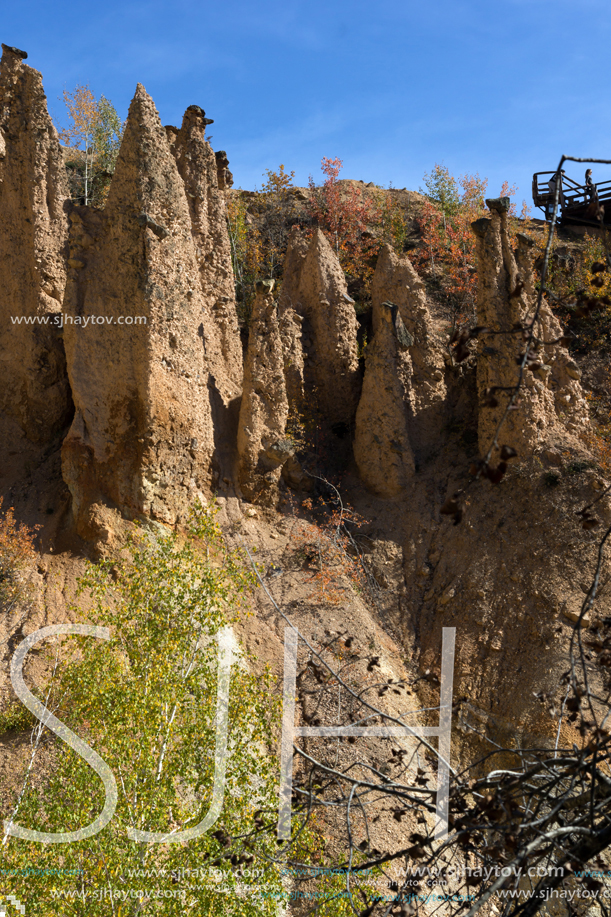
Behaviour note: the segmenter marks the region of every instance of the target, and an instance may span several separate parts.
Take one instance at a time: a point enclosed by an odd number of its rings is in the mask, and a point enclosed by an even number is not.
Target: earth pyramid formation
[[[140,84],[133,99],[105,209],[74,205],[69,196],[61,147],[48,114],[40,74],[25,65],[23,52],[4,46],[0,76],[0,124],[1,308],[5,331],[0,352],[4,380],[0,402],[7,428],[16,421],[29,439],[48,444],[62,437],[62,475],[70,490],[77,531],[88,540],[111,538],[107,514],[144,515],[171,524],[185,519],[195,499],[224,486],[248,500],[275,504],[283,486],[306,490],[314,486],[288,436],[291,414],[319,423],[368,489],[385,498],[410,499],[419,469],[439,455],[459,387],[467,391],[470,377],[450,357],[425,289],[407,255],[382,245],[372,285],[371,341],[359,351],[359,322],[339,260],[321,229],[291,230],[278,305],[269,282],[259,283],[243,368],[225,204],[227,155],[213,152],[204,134],[210,121],[196,104],[186,110],[181,127],[163,127],[151,98]],[[481,452],[485,452],[501,415],[502,403],[491,407],[490,390],[505,390],[517,380],[515,325],[527,321],[535,306],[532,247],[527,237],[519,237],[515,255],[509,241],[507,201],[489,200],[490,217],[474,223],[479,263],[478,322],[483,328],[477,358],[477,393],[463,397],[477,424]],[[537,321],[538,366],[525,372],[521,408],[509,416],[503,438],[524,458],[555,439],[577,442],[589,429],[579,370],[560,341],[561,327],[544,301]]]
[[[198,106],[188,108],[181,129],[163,129],[153,102],[140,84],[131,105],[105,210],[75,205],[70,199],[62,149],[48,113],[40,74],[24,64],[25,53],[4,46],[0,74],[0,269],[2,276],[0,303],[4,330],[0,352],[3,385],[0,403],[6,433],[16,421],[26,437],[44,445],[62,439],[62,474],[70,490],[77,532],[93,541],[111,537],[106,517],[115,510],[130,518],[141,514],[169,523],[186,518],[196,496],[208,495],[224,478],[232,479],[243,370],[224,197],[218,187],[217,161],[204,137],[207,120]]]
[[[230,244],[227,231],[225,198],[219,187],[217,166],[218,160],[205,138],[206,125],[211,122],[199,106],[193,105],[186,110],[181,127],[177,133],[172,148],[184,186],[188,204],[196,256],[199,268],[201,290],[216,326],[224,363],[224,370],[232,387],[236,390],[242,383],[242,354],[238,326]]]
[[[222,332],[203,293],[195,239],[202,249],[207,236],[197,212],[192,220],[184,184],[154,104],[140,84],[132,101],[106,207],[102,212],[82,207],[72,210],[71,253],[65,310],[69,317],[65,331],[69,377],[75,405],[75,417],[63,447],[63,475],[72,493],[78,531],[89,534],[91,508],[106,503],[130,515],[143,514],[171,523],[185,516],[196,495],[210,491],[215,438],[213,401],[225,405],[239,393],[236,348],[227,342],[233,329],[226,323]],[[104,324],[77,322],[89,316],[104,316]],[[177,143],[188,147],[189,120]]]
[[[291,308],[303,318],[302,333],[305,384],[308,388],[312,408],[316,409],[328,424],[350,423],[354,417],[360,393],[361,379],[359,370],[357,337],[358,327],[353,301],[349,295],[345,276],[337,258],[321,229],[316,228],[308,244],[303,234],[296,230],[291,232],[286,257],[286,269],[283,282],[282,309]]]
[[[515,255],[510,244],[508,220],[509,198],[487,200],[491,216],[475,221],[472,226],[475,235],[478,266],[477,312],[478,324],[485,329],[480,335],[481,340],[477,363],[477,382],[479,403],[478,432],[481,454],[487,453],[507,403],[508,393],[516,384],[520,373],[517,358],[525,346],[520,329],[528,327],[535,313],[537,301],[533,271],[533,244],[528,237],[520,234]],[[587,407],[579,379],[582,373],[561,342],[562,328],[546,301],[542,300],[539,316],[534,328],[534,367],[524,371],[519,410],[511,411],[503,423],[503,441],[512,446],[520,456],[527,456],[544,443],[586,432],[589,427]]]
[[[525,741],[548,734],[550,719],[531,700],[543,688],[555,688],[566,664],[559,651],[591,581],[593,534],[579,522],[575,507],[593,503],[606,485],[582,441],[591,434],[579,367],[561,342],[562,329],[544,300],[535,327],[537,362],[524,372],[519,409],[509,414],[500,441],[519,453],[502,478],[468,477],[477,449],[485,456],[520,368],[515,359],[524,348],[522,329],[536,309],[533,246],[523,235],[511,249],[507,200],[490,200],[488,216],[474,224],[478,258],[477,343],[451,350],[445,318],[406,256],[382,245],[373,281],[371,315],[356,311],[335,252],[320,229],[291,231],[278,305],[270,281],[259,282],[243,367],[225,210],[226,155],[214,155],[204,135],[208,120],[199,106],[188,107],[181,128],[162,126],[154,104],[141,85],[136,90],[105,209],[74,205],[69,196],[61,147],[48,115],[41,79],[16,49],[4,48],[0,72],[0,308],[4,328],[0,344],[0,443],[18,442],[13,464],[37,450],[47,457],[29,478],[14,473],[15,495],[28,490],[37,501],[48,494],[46,475],[67,500],[58,466],[69,489],[76,531],[94,544],[114,541],[117,517],[148,517],[171,525],[185,520],[197,499],[222,491],[226,526],[249,519],[252,535],[278,542],[283,513],[273,512],[288,488],[311,496],[312,518],[324,522],[333,498],[321,477],[329,474],[305,428],[316,425],[342,475],[342,494],[363,520],[356,551],[375,579],[376,608],[358,620],[373,621],[380,610],[401,636],[401,658],[411,658],[424,671],[437,671],[442,626],[460,627],[454,685],[464,724],[482,724],[503,743],[520,728]],[[552,488],[566,468],[565,451],[584,472],[575,486]],[[337,610],[337,628],[353,627],[354,594],[346,586],[346,606]],[[425,680],[418,693],[431,711],[439,703],[436,685]],[[72,540],[70,520],[55,514],[56,530]],[[317,625],[330,623],[329,609],[313,607]],[[240,499],[265,505],[263,512],[241,509]],[[595,510],[608,525],[609,509],[600,500]]]
[[[72,412],[60,323],[66,276],[64,250],[68,233],[68,217],[63,207],[69,190],[57,132],[48,113],[41,74],[24,63],[26,54],[3,44],[0,65],[0,214],[2,229],[0,236],[0,320],[2,327],[0,350],[0,408],[16,421],[29,439],[42,443],[50,443],[65,426]]]
[[[266,502],[274,502],[282,467],[292,450],[285,437],[289,409],[285,379],[284,348],[273,293],[274,281],[260,281],[257,285],[256,295],[252,308],[244,376],[244,385],[238,426],[239,485],[244,496],[252,502],[262,499]]]
[[[373,327],[375,335],[378,315],[384,302],[390,302],[397,307],[397,315],[406,331],[408,338],[405,356],[411,367],[409,384],[405,390],[405,406],[408,416],[408,427],[412,442],[416,461],[424,460],[439,444],[441,426],[447,412],[447,395],[442,344],[436,333],[424,284],[413,267],[407,254],[398,254],[387,244],[381,248],[372,282],[372,297],[374,309]]]
[[[381,496],[391,498],[404,492],[416,469],[408,429],[408,410],[412,379],[412,366],[408,350],[413,339],[406,329],[396,305],[386,301],[381,303],[374,301],[373,310],[374,339],[367,349],[365,373],[362,392],[356,416],[354,452],[361,477],[368,487]]]

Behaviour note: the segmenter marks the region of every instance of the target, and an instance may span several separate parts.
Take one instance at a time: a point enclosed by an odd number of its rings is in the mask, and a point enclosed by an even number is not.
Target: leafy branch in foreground
[[[59,674],[44,696],[48,706],[107,762],[118,782],[118,804],[113,818],[101,834],[72,843],[43,845],[9,837],[3,852],[3,867],[17,870],[11,878],[13,892],[26,904],[53,899],[61,903],[64,914],[107,914],[113,888],[144,889],[142,894],[121,904],[121,914],[176,914],[176,900],[181,901],[181,913],[202,915],[219,913],[247,915],[275,913],[281,885],[278,869],[268,861],[275,841],[260,829],[262,813],[275,810],[274,725],[278,718],[269,673],[252,674],[253,664],[236,646],[237,659],[232,668],[229,698],[229,739],[223,808],[214,829],[184,844],[171,844],[171,835],[199,824],[210,809],[215,772],[217,673],[217,636],[221,628],[238,620],[244,593],[252,584],[237,556],[226,549],[210,508],[195,517],[190,539],[160,528],[139,531],[118,559],[90,567],[80,584],[93,603],[87,619],[112,630],[109,641],[82,638],[61,646]],[[62,743],[50,743],[46,732],[48,779],[31,780],[19,803],[18,824],[43,831],[74,831],[92,822],[103,808],[105,791],[83,759]],[[242,895],[243,873],[256,859],[263,881],[261,893],[253,898]],[[170,838],[168,842],[152,843],[130,841],[128,830],[157,832]],[[61,875],[27,875],[25,868],[35,858],[40,869],[56,870]]]

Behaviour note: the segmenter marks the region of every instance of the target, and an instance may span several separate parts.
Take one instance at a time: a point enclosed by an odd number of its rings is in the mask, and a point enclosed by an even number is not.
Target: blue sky
[[[488,193],[498,194],[503,180],[518,185],[517,201],[530,200],[532,172],[554,168],[561,154],[611,157],[607,51],[611,29],[611,8],[607,0],[385,0],[283,0],[171,0],[152,0],[74,4],[4,0],[0,21],[0,41],[28,50],[28,64],[41,71],[52,115],[63,118],[62,90],[87,82],[96,95],[106,94],[124,117],[138,81],[142,82],[154,99],[164,124],[179,124],[186,106],[198,103],[215,122],[209,129],[213,149],[226,149],[237,187],[260,187],[264,170],[283,163],[301,186],[311,174],[319,181],[321,157],[339,157],[345,162],[341,176],[417,190],[435,162],[443,162],[453,174],[476,173],[489,179]],[[594,167],[594,180],[611,179],[611,166]],[[582,181],[583,166],[567,166],[567,173]]]

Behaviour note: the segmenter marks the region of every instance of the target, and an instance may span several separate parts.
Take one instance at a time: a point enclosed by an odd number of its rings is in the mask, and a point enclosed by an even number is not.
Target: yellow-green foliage
[[[608,350],[611,346],[611,272],[606,268],[606,253],[604,241],[597,235],[586,234],[582,245],[573,247],[567,255],[561,255],[562,244],[555,239],[553,243],[549,262],[546,285],[553,295],[551,303],[555,311],[577,336],[571,348],[577,352],[586,352],[594,348]]]
[[[1,891],[12,891],[26,906],[28,914],[102,915],[117,914],[270,915],[277,911],[272,891],[281,888],[278,868],[268,859],[277,849],[272,831],[260,832],[254,825],[255,810],[263,810],[265,821],[275,822],[277,763],[273,754],[273,729],[278,717],[269,674],[254,674],[254,664],[245,658],[233,666],[230,693],[230,754],[223,810],[215,828],[227,835],[219,840],[209,833],[186,844],[138,844],[127,839],[127,827],[163,832],[196,826],[209,809],[213,785],[217,680],[217,631],[238,618],[243,593],[253,582],[236,555],[226,551],[212,512],[201,510],[194,522],[191,538],[183,539],[173,532],[140,530],[120,563],[92,565],[80,583],[94,601],[86,621],[112,628],[110,641],[72,637],[64,643],[60,678],[48,706],[104,758],[117,778],[120,799],[113,820],[95,837],[74,843],[42,845],[11,837],[3,851],[3,868],[16,870]],[[95,773],[65,744],[57,741],[52,775],[45,785],[27,789],[14,821],[22,826],[45,831],[70,831],[86,826],[103,810],[104,790]],[[254,856],[262,874],[257,884],[271,893],[258,898],[244,893],[236,859]],[[110,890],[131,889],[145,891],[142,902],[132,897],[111,907]],[[81,875],[19,874],[34,863],[38,869],[82,871]],[[163,870],[162,875],[130,876],[130,870]],[[65,891],[80,891],[86,898],[57,897]],[[249,850],[240,838],[255,831]],[[172,893],[173,897],[157,897],[150,889]]]

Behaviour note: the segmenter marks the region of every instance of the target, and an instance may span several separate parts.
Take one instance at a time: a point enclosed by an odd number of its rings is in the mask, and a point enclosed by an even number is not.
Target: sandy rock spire
[[[368,488],[383,497],[395,497],[403,492],[414,472],[415,467],[408,429],[410,398],[412,387],[412,364],[409,351],[414,339],[406,329],[396,304],[374,302],[373,311],[374,336],[366,351],[366,365],[362,392],[356,416],[354,454],[362,479]]]
[[[62,449],[62,473],[72,493],[77,529],[85,537],[105,537],[99,518],[105,507],[118,508],[128,517],[142,513],[169,523],[185,517],[196,495],[209,490],[215,446],[211,402],[222,401],[220,391],[229,389],[230,381],[221,377],[223,362],[216,329],[200,287],[200,273],[194,247],[189,209],[183,184],[153,101],[140,84],[131,105],[106,208],[103,212],[80,206],[72,211],[70,274],[66,298],[70,319],[65,332],[68,367],[77,414]]]
[[[25,53],[2,44],[3,53],[0,65],[0,293],[0,320],[2,327],[2,341],[0,345],[0,409],[16,420],[29,438],[40,442],[52,440],[69,421],[72,411],[60,322],[66,277],[62,255],[69,227],[64,205],[68,194],[67,180],[57,133],[49,116],[40,73],[24,64]],[[32,324],[16,323],[18,318],[30,320]]]
[[[438,443],[443,422],[447,395],[444,377],[444,362],[441,348],[436,340],[435,331],[429,309],[424,285],[412,265],[407,255],[398,255],[390,245],[386,244],[381,249],[372,283],[372,302],[379,315],[383,302],[390,302],[395,304],[411,340],[408,350],[412,368],[411,379],[406,391],[410,421],[410,439],[415,453],[418,457],[423,456]]]
[[[291,453],[291,448],[285,437],[289,409],[284,376],[284,355],[276,304],[273,297],[274,281],[260,281],[257,285],[249,329],[248,347],[245,364],[244,385],[238,429],[239,481],[243,495],[251,502],[274,502],[282,466]]]
[[[286,259],[287,272],[283,293],[283,308],[289,305],[303,317],[302,336],[305,364],[305,383],[307,395],[328,423],[349,423],[354,417],[360,392],[360,381],[357,350],[357,321],[353,303],[348,294],[344,273],[323,232],[317,228],[304,255],[304,238],[296,232],[291,233]]]
[[[228,397],[234,397],[242,382],[242,350],[238,326],[230,244],[227,227],[225,198],[219,189],[217,177],[217,159],[205,137],[206,126],[212,122],[199,106],[192,105],[186,111],[172,148],[186,191],[196,255],[199,267],[201,289],[217,329],[224,365],[218,377],[230,380],[232,393]]]
[[[477,370],[477,380],[479,400],[478,430],[480,453],[486,455],[509,397],[502,389],[514,386],[518,380],[519,368],[515,360],[524,347],[522,337],[511,330],[518,325],[527,322],[534,313],[536,302],[533,275],[533,254],[531,242],[525,236],[518,239],[517,258],[511,248],[508,229],[509,198],[487,200],[491,215],[473,222],[478,262],[478,283],[477,302],[478,324],[503,334],[480,335]],[[520,456],[528,456],[541,444],[567,432],[577,434],[588,429],[587,407],[579,381],[579,369],[562,345],[554,343],[562,334],[561,326],[544,300],[536,330],[536,337],[542,342],[538,360],[542,365],[534,372],[525,369],[519,409],[509,413],[503,427],[500,441],[515,448]],[[490,396],[499,403],[490,408]]]
[[[232,174],[228,167],[229,163],[226,151],[217,151],[215,155],[216,162],[218,186],[220,190],[226,190],[232,187],[234,183]]]

